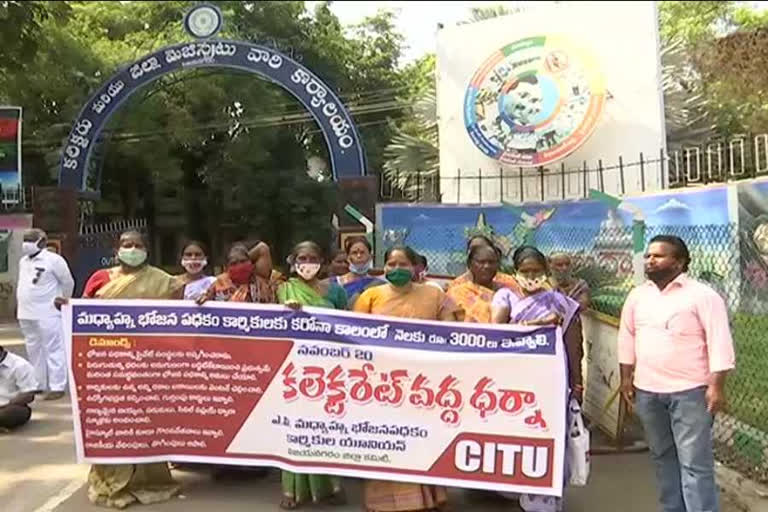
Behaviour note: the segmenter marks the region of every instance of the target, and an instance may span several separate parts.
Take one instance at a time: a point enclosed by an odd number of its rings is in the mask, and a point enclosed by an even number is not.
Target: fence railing
[[[658,234],[673,234],[681,237],[688,243],[692,258],[689,274],[716,290],[727,304],[737,356],[737,368],[729,377],[727,388],[730,410],[718,417],[715,426],[716,453],[718,460],[758,481],[768,482],[768,382],[768,297],[768,256],[755,249],[751,237],[734,225],[647,226],[645,243]],[[533,244],[545,253],[564,252],[570,254],[575,265],[576,276],[585,280],[590,286],[592,308],[615,317],[619,316],[626,297],[633,287],[632,242],[632,228],[578,227],[545,224],[531,232],[505,235],[488,230],[481,232],[492,239],[504,252],[503,268],[509,271],[509,258],[513,249],[523,243]],[[428,258],[430,271],[439,274],[457,275],[465,271],[465,244],[468,237],[478,233],[478,228],[469,227],[462,232],[455,229],[433,226],[427,229],[404,232],[397,237],[382,237],[383,244],[405,243]]]
[[[707,141],[697,145],[690,145],[666,152],[662,149],[656,153],[620,156],[614,161],[599,159],[595,162],[583,161],[579,166],[560,164],[555,166],[534,168],[458,169],[452,176],[435,172],[394,172],[380,179],[379,200],[386,202],[412,201],[417,202],[479,203],[504,202],[518,203],[587,198],[591,189],[610,194],[622,195],[666,188],[676,188],[742,180],[768,175],[768,134],[753,135],[739,135]]]
[[[16,213],[31,212],[32,206],[32,194],[30,188],[20,188],[12,188],[0,190],[0,210],[3,213]]]

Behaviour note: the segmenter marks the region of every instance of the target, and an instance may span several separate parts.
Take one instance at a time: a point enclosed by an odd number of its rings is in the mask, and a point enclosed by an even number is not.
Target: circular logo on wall
[[[200,39],[209,38],[216,34],[221,29],[222,23],[222,13],[218,7],[210,4],[205,4],[194,7],[190,10],[185,17],[184,24],[187,31],[193,36]]]
[[[550,35],[526,38],[507,45],[490,56],[476,71],[466,91],[464,102],[464,116],[466,129],[473,142],[484,154],[505,164],[527,167],[542,166],[562,159],[582,145],[592,133],[602,112],[606,96],[604,81],[594,58],[564,37]]]

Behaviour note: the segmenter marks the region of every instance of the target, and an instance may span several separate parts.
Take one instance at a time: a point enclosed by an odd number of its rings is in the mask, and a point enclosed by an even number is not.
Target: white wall
[[[606,408],[612,394],[620,386],[620,376],[617,339],[618,333],[617,320],[590,311],[582,314],[583,331],[585,347],[584,372],[585,392],[583,406],[584,414],[603,431],[608,434],[615,440],[619,433],[620,423],[620,401],[618,397]]]
[[[485,179],[481,195],[477,182],[461,181],[460,203],[497,202],[501,201],[520,202],[519,165],[502,165],[479,150],[471,140],[465,127],[464,101],[467,88],[479,67],[494,53],[509,44],[528,37],[560,35],[582,48],[587,69],[591,55],[608,92],[601,115],[592,134],[581,147],[563,160],[567,171],[579,170],[586,159],[589,168],[597,168],[599,159],[607,166],[617,164],[621,155],[625,164],[638,161],[642,151],[645,159],[659,159],[659,152],[665,145],[662,97],[660,88],[656,5],[652,2],[571,2],[471,24],[445,28],[437,32],[437,86],[440,145],[441,187],[444,202],[458,202],[459,194],[454,180],[444,179],[456,176],[459,168],[462,176],[498,176],[502,171],[504,195],[500,195],[500,179]],[[564,188],[566,198],[580,197],[584,186],[581,174],[568,174],[563,188],[559,162],[545,167],[554,173],[545,178],[543,200],[562,199]],[[542,200],[541,180],[534,168],[524,172],[525,201]],[[645,168],[645,189],[649,191],[662,188],[659,164],[647,164]],[[641,191],[639,165],[625,170],[625,190],[627,194]],[[603,177],[605,193],[620,194],[619,172],[606,170]],[[598,175],[592,173],[586,188],[599,188]]]

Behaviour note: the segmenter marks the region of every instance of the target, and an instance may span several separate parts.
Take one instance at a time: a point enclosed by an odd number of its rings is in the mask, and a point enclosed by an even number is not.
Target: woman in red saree
[[[203,296],[197,302],[202,303],[209,300],[235,302],[247,302],[267,304],[277,303],[276,291],[279,286],[284,280],[282,275],[272,269],[272,261],[269,247],[264,242],[260,242],[250,250],[243,244],[236,244],[232,246],[228,254],[226,271],[218,276],[213,284]]]

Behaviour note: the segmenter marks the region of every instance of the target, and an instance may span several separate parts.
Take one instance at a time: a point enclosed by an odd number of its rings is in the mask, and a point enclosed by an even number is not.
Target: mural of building
[[[702,189],[672,191],[624,198],[622,205],[600,200],[558,201],[520,205],[499,204],[484,206],[459,205],[379,204],[377,212],[377,250],[380,258],[386,248],[398,243],[407,244],[428,257],[431,273],[443,275],[457,275],[465,270],[466,242],[474,233],[491,237],[504,253],[504,265],[509,266],[511,253],[522,244],[533,244],[546,253],[565,251],[571,253],[582,276],[591,283],[599,300],[604,300],[606,311],[616,313],[633,282],[633,221],[635,216],[630,210],[636,211],[646,224],[646,240],[655,234],[666,233],[679,235],[690,244],[696,274],[717,288],[724,289],[723,282],[738,282],[741,274],[736,239],[735,197],[733,187],[721,185]],[[738,286],[728,288],[729,303],[736,304],[739,300]],[[768,269],[768,241],[762,246],[766,251],[765,265]],[[768,238],[768,224],[759,232]]]

